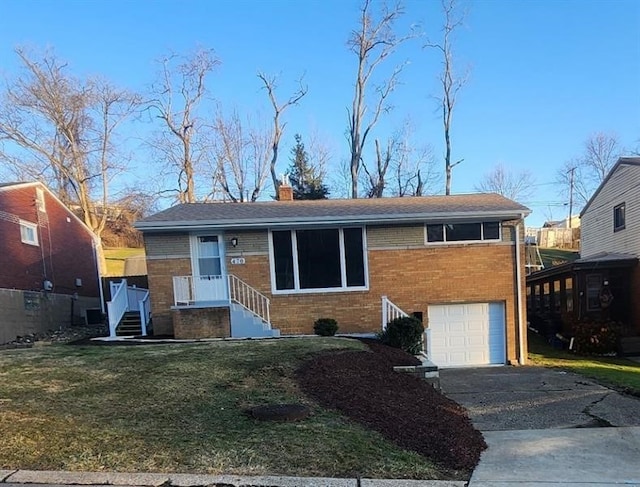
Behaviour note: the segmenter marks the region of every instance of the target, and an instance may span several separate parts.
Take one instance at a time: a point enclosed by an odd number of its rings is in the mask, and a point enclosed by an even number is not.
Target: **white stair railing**
[[[382,330],[385,330],[389,322],[400,317],[405,317],[409,315],[388,299],[387,296],[382,296]]]
[[[230,274],[228,278],[229,299],[233,302],[236,302],[255,315],[259,317],[271,328],[270,313],[270,300],[261,293],[237,277]]]
[[[109,330],[109,336],[113,338],[116,336],[116,329],[118,325],[128,308],[128,292],[126,279],[124,279],[119,283],[115,283],[111,282],[110,286],[111,294],[111,301],[107,302],[107,306]]]
[[[149,323],[151,314],[150,299],[150,294],[148,290],[138,302],[138,307],[140,315],[141,327],[141,332],[142,336],[147,336],[147,327]]]

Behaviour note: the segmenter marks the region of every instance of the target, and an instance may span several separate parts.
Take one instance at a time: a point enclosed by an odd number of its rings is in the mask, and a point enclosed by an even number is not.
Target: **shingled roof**
[[[466,220],[483,218],[500,219],[519,218],[530,213],[528,208],[497,194],[469,194],[465,195],[364,199],[336,199],[305,201],[275,201],[248,203],[202,203],[180,204],[136,222],[135,226],[141,230],[216,228],[254,228],[290,225],[387,223],[391,222],[440,221]]]

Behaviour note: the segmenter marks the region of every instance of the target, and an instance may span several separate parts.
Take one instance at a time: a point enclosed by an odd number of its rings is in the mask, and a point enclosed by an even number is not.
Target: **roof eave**
[[[435,222],[469,219],[473,220],[491,218],[497,218],[503,220],[520,219],[530,214],[530,209],[512,210],[468,213],[470,212],[405,214],[375,215],[366,216],[358,215],[342,217],[317,217],[268,219],[264,218],[252,220],[207,220],[175,221],[142,221],[134,223],[134,227],[141,231],[168,230],[228,229],[243,229],[300,226],[358,224],[409,223],[422,222],[427,220]]]

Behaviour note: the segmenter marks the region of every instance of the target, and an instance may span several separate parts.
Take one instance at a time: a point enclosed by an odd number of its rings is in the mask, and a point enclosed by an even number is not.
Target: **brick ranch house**
[[[337,319],[341,333],[368,333],[380,331],[383,318],[401,310],[421,318],[427,328],[427,353],[440,366],[524,363],[526,352],[524,304],[522,300],[524,281],[523,220],[530,210],[497,194],[342,200],[291,201],[291,187],[283,187],[278,201],[250,203],[199,203],[178,205],[139,221],[135,226],[143,232],[155,333],[185,338],[261,336],[312,334],[314,321],[322,316]]]
[[[90,229],[78,218],[43,184],[36,182],[0,183],[0,343],[13,340],[19,335],[55,329],[71,321],[71,308],[75,316],[74,321],[81,321],[86,308],[100,307],[99,271],[96,256],[97,243]]]

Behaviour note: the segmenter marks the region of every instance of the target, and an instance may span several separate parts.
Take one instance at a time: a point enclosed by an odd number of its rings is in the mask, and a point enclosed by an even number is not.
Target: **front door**
[[[222,247],[222,242],[218,235],[204,235],[202,236],[196,236],[194,265],[194,293],[196,302],[211,301],[228,301],[227,282],[226,274],[224,276],[224,265]]]

